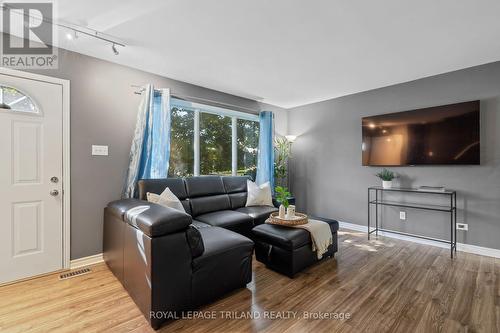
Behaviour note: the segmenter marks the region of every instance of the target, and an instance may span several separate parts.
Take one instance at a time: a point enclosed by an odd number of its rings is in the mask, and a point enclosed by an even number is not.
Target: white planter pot
[[[382,186],[385,190],[386,189],[392,188],[392,181],[382,181]]]

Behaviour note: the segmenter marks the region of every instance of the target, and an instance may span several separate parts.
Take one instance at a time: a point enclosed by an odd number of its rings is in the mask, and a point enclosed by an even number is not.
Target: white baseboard
[[[74,269],[96,264],[100,263],[104,261],[102,253],[90,256],[71,260],[70,265],[70,269]]]
[[[489,248],[473,245],[461,243],[457,243],[457,251],[475,254],[492,257],[500,258],[500,250],[498,249]],[[422,239],[409,236],[402,235],[390,233],[379,231],[379,235],[383,236],[412,242],[422,244],[434,246],[442,248],[449,248],[449,245],[439,242],[431,240]],[[347,229],[367,233],[367,226],[360,225],[346,222],[339,221],[339,227]],[[375,230],[372,227],[371,230]]]
[[[498,249],[489,248],[473,245],[461,243],[457,243],[457,251],[459,251],[476,254],[486,256],[498,258],[500,258],[500,250]]]

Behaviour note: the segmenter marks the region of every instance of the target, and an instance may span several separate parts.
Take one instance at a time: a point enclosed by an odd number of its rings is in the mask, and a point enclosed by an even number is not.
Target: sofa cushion
[[[232,210],[237,209],[245,206],[247,199],[247,192],[236,192],[238,193],[234,193],[228,194],[230,200],[231,208]]]
[[[224,254],[229,254],[239,250],[241,250],[247,255],[251,255],[254,245],[253,241],[246,237],[226,229],[218,227],[213,227],[211,228],[205,228],[199,229],[204,245],[204,251],[201,256],[193,260],[193,270],[195,271],[205,264],[210,264],[213,260],[217,260],[223,258]]]
[[[311,238],[309,232],[303,229],[275,225],[269,224],[261,224],[252,229],[252,233],[256,240],[263,241],[269,244],[278,246],[285,249],[290,250],[296,249],[303,246],[311,243]]]
[[[185,212],[191,215],[192,215],[191,206],[190,204],[190,200],[188,199],[184,199],[186,200],[181,200],[181,202],[184,208]]]
[[[245,206],[247,199],[247,181],[251,178],[247,176],[223,176],[222,179],[226,192],[229,197],[231,205],[231,209],[236,209]]]
[[[227,194],[219,194],[221,195],[216,195],[200,197],[193,198],[189,200],[191,209],[191,213],[193,217],[199,216],[199,215],[216,211],[225,210],[230,209],[230,202],[229,198]]]
[[[185,179],[187,193],[190,199],[191,198],[206,196],[210,196],[222,194],[226,193],[222,180],[220,176],[200,176],[196,177],[190,177]]]
[[[160,205],[176,209],[183,212],[186,212],[181,202],[169,188],[168,187],[159,195],[155,193],[147,192],[147,201],[150,202],[156,203]]]
[[[252,258],[254,243],[249,239],[243,236],[228,230],[216,227],[199,229],[204,243],[204,253],[200,256],[193,259],[192,266],[192,298],[195,305],[199,305],[208,302],[217,298],[224,293],[240,287],[244,287],[246,283],[251,282],[252,272]]]
[[[139,199],[143,200],[147,200],[147,192],[158,194],[160,194],[168,187],[171,191],[181,202],[183,206],[185,211],[189,214],[191,214],[191,209],[186,189],[185,182],[183,178],[169,178],[165,179],[143,179],[138,181]]]
[[[186,231],[186,237],[191,253],[193,259],[202,255],[204,251],[204,245],[203,240],[201,234],[198,229],[192,223]]]
[[[188,197],[185,185],[184,178],[168,178],[164,179],[143,179],[138,181],[139,199],[143,200],[147,200],[147,192],[158,194],[160,194],[168,187],[176,197],[180,200],[184,200]]]
[[[264,223],[253,228],[252,233],[255,240],[264,242],[268,244],[274,245],[290,251],[301,247],[312,243],[310,233],[304,229],[298,228],[281,226],[270,224],[266,224]],[[333,234],[338,230],[338,222],[330,219],[321,219],[330,225],[330,228]]]
[[[269,206],[274,207],[272,196],[272,192],[270,182],[267,182],[263,184],[259,185],[247,179],[247,197],[246,206],[260,206],[265,205]]]
[[[249,207],[244,207],[236,209],[237,213],[238,212],[244,213],[252,217],[254,221],[254,225],[258,225],[264,223],[271,213],[274,212],[278,211],[278,209],[274,207],[266,206],[251,206]]]
[[[206,223],[200,221],[194,220],[192,222],[192,226],[197,229],[209,227],[213,227],[212,226]]]
[[[215,226],[220,227],[231,230],[244,235],[250,235],[250,232],[253,226],[253,219],[249,215],[242,213],[230,210],[221,210],[197,216],[196,220]]]
[[[247,176],[223,176],[225,177],[221,177],[226,191],[226,193],[230,194],[231,193],[243,192],[247,192],[247,180],[251,179]]]

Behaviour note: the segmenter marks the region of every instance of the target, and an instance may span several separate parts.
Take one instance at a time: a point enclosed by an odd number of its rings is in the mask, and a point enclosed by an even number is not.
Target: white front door
[[[0,284],[59,270],[63,268],[63,138],[63,85],[0,73],[0,86],[16,88],[18,92],[12,89],[5,88],[0,91],[0,101],[10,105],[11,109],[0,108]],[[30,98],[34,106],[30,105]]]

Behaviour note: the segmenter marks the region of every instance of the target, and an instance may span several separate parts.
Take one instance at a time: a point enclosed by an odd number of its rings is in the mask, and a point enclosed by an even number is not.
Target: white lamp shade
[[[288,141],[292,143],[297,139],[297,135],[286,135],[285,137]]]

